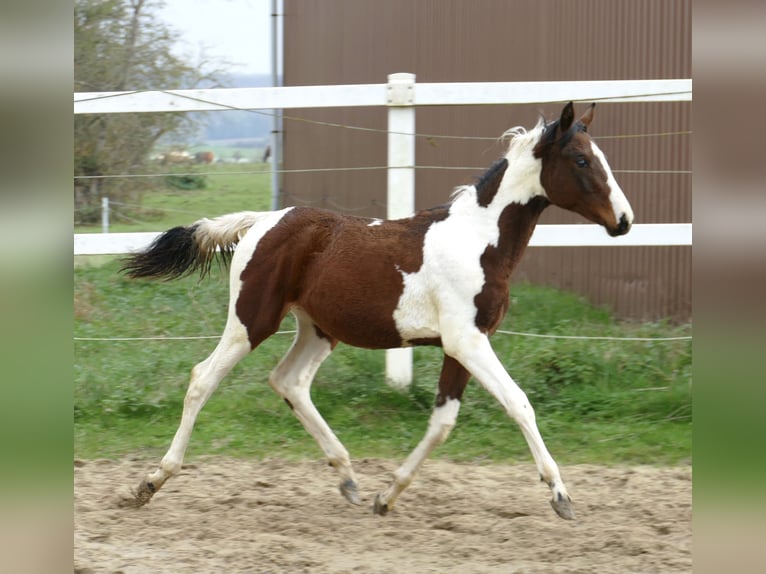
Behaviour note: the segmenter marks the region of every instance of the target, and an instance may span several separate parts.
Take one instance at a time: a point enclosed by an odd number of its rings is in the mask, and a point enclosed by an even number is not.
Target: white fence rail
[[[278,87],[118,92],[79,92],[74,94],[74,114],[111,113],[209,111],[231,110],[382,106],[389,105],[390,84],[353,84],[347,85]],[[670,101],[690,101],[692,97],[692,79],[660,80],[519,82],[413,83],[411,106],[450,105],[547,103],[572,101],[643,102]]]
[[[692,223],[681,224],[635,224],[628,235],[617,237],[609,237],[603,228],[597,225],[585,224],[561,225],[538,225],[528,245],[535,247],[577,246],[675,246],[692,244]],[[161,232],[132,232],[130,233],[91,233],[74,235],[74,255],[88,255],[125,254],[145,249]]]
[[[222,89],[74,93],[74,114],[177,112],[373,106],[385,106],[389,108],[388,195],[387,204],[395,209],[397,217],[405,216],[414,209],[414,192],[415,106],[544,103],[575,101],[630,102],[690,101],[692,97],[692,79],[556,82],[423,83],[416,83],[413,74],[391,74],[386,84],[373,84]],[[692,224],[681,224],[635,225],[630,234],[619,238],[611,238],[596,225],[539,225],[529,244],[534,246],[692,245]],[[74,255],[97,254],[117,254],[140,250],[151,242],[158,233],[115,233],[111,234],[76,234],[74,238]],[[388,351],[386,368],[388,381],[398,386],[408,385],[412,377],[410,349]]]

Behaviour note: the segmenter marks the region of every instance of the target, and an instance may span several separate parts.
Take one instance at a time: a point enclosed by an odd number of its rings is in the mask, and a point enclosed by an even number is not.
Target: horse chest
[[[484,290],[485,274],[481,262],[481,256],[491,238],[478,235],[467,236],[453,225],[449,225],[448,220],[433,226],[426,236],[423,248],[423,263],[420,269],[412,273],[400,271],[403,281],[403,289],[393,316],[403,340],[429,339],[441,336],[446,330],[464,328],[474,324],[477,315],[476,296]]]

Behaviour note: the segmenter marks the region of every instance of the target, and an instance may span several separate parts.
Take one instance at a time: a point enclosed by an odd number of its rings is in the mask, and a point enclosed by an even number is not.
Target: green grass
[[[650,342],[555,340],[496,334],[492,344],[513,377],[525,389],[536,410],[539,427],[552,453],[562,463],[586,462],[671,464],[691,460],[691,342]],[[178,423],[190,369],[214,348],[216,339],[176,341],[76,341],[75,346],[75,454],[80,457],[112,457],[137,452],[162,456]],[[408,391],[395,391],[384,384],[384,353],[340,346],[319,370],[313,389],[315,404],[354,456],[403,457],[415,446],[426,429],[442,358],[440,349],[416,348],[414,382]],[[118,274],[118,262],[102,258],[96,264],[79,266],[75,271],[75,337],[219,336],[225,321],[228,294],[224,272],[200,282],[196,277],[165,283],[130,281]],[[322,457],[318,448],[267,382],[268,373],[291,343],[291,335],[275,335],[237,365],[215,393],[197,420],[189,455],[218,453],[235,456],[309,458]],[[517,284],[512,291],[512,307],[503,329],[544,333],[657,337],[690,334],[690,326],[675,327],[665,324],[620,325],[606,311],[594,308],[575,296],[541,287]],[[457,428],[435,455],[463,461],[531,461],[520,431],[488,394],[473,380],[467,389]],[[294,328],[289,317],[282,328]]]
[[[186,225],[203,217],[210,217],[243,210],[262,211],[270,209],[270,173],[268,164],[258,163],[244,164],[226,164],[179,166],[170,167],[157,165],[152,168],[157,173],[191,173],[202,174],[205,184],[203,189],[185,190],[175,189],[167,185],[164,177],[152,178],[140,204],[111,200],[110,232],[131,232],[163,230],[178,225]],[[99,217],[99,224],[75,227],[75,233],[100,233],[102,229]]]

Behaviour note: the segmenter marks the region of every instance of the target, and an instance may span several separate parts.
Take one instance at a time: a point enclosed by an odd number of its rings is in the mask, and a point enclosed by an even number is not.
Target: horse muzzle
[[[632,222],[628,220],[627,216],[624,214],[622,214],[616,227],[612,228],[608,228],[607,231],[610,236],[615,237],[627,234],[632,226]]]

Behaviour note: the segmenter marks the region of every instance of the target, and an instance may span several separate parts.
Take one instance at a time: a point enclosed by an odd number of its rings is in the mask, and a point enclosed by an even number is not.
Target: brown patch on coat
[[[396,328],[393,314],[403,289],[402,272],[415,273],[422,267],[424,237],[430,225],[447,218],[449,206],[441,206],[420,212],[411,218],[384,222],[370,227],[370,220],[306,207],[294,208],[261,238],[253,255],[240,276],[243,283],[236,305],[237,315],[246,327],[252,348],[256,346],[277,330],[282,319],[292,306],[299,306],[311,317],[319,335],[359,347],[380,349],[399,347],[403,342]]]
[[[539,218],[543,211],[550,203],[545,197],[535,197],[526,204],[510,203],[502,212],[498,222],[500,233],[496,246],[488,245],[479,260],[485,275],[485,282],[481,291],[473,300],[477,310],[475,324],[482,332],[490,334],[495,331],[506,314],[509,304],[509,283],[512,272],[518,264],[526,248]]]
[[[460,400],[470,377],[470,373],[455,359],[445,354],[439,380],[439,388],[435,403],[437,407],[444,405],[448,399],[455,399]]]

